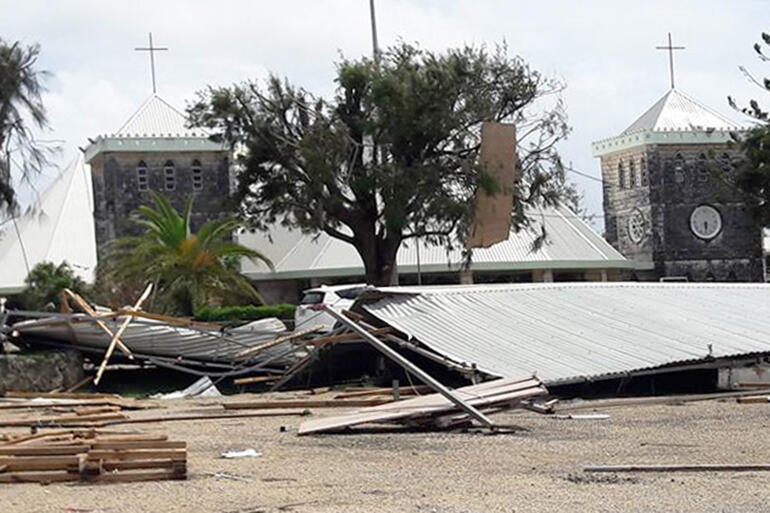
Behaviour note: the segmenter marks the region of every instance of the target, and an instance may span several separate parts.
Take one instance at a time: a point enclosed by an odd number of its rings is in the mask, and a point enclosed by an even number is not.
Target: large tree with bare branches
[[[511,122],[517,126],[522,177],[514,186],[513,224],[516,230],[529,227],[528,206],[556,202],[570,193],[555,145],[570,132],[560,95],[564,85],[533,70],[519,57],[510,57],[504,45],[492,50],[468,46],[435,54],[404,42],[382,53],[378,63],[365,58],[340,62],[337,68],[335,96],[325,100],[274,76],[263,85],[253,80],[229,87],[211,87],[201,92],[187,110],[194,125],[211,129],[214,139],[228,142],[238,154],[237,201],[250,226],[264,230],[277,221],[310,233],[323,232],[354,245],[362,258],[368,282],[379,285],[390,284],[400,243],[416,236],[435,244],[451,245],[462,239],[473,211],[473,197],[479,186],[490,192],[499,186],[478,165],[482,121]]]

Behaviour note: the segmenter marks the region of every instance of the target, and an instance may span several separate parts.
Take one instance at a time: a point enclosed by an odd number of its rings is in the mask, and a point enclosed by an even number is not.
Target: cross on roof
[[[151,71],[152,80],[153,94],[157,93],[156,92],[156,85],[155,70],[154,53],[157,51],[166,51],[169,49],[165,47],[153,47],[152,33],[150,31],[149,36],[149,47],[141,47],[135,48],[135,51],[145,51],[149,52],[150,57]]]
[[[683,50],[686,48],[682,46],[672,46],[672,39],[671,34],[669,31],[668,36],[668,46],[656,46],[656,49],[663,50],[668,50],[669,54],[670,68],[670,77],[671,89],[674,89],[674,76],[673,53],[674,50]]]

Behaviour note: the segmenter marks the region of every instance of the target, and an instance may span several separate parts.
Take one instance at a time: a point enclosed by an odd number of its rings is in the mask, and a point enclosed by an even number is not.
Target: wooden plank
[[[68,388],[63,391],[66,393],[71,393],[81,388],[90,382],[92,378],[90,376],[86,376],[85,378]]]
[[[144,469],[153,469],[176,468],[180,463],[181,461],[169,459],[154,459],[152,460],[137,460],[115,461],[102,461],[102,468],[106,471],[114,471]]]
[[[66,399],[78,399],[82,400],[95,399],[105,400],[106,399],[112,399],[119,400],[123,398],[120,395],[103,393],[88,393],[66,392],[46,392],[24,391],[7,391],[4,395],[4,397],[13,398],[43,398]]]
[[[393,398],[373,398],[371,399],[345,400],[290,400],[258,401],[221,403],[226,410],[255,409],[305,408],[350,408],[374,406],[393,402]]]
[[[79,475],[74,473],[58,472],[28,472],[26,473],[4,473],[0,474],[0,483],[45,483],[62,482],[79,481],[80,479]]]
[[[233,384],[237,385],[241,385],[275,381],[281,378],[280,374],[273,376],[262,376],[250,377],[234,379]]]
[[[210,420],[261,417],[284,416],[303,416],[308,414],[307,410],[283,410],[281,411],[273,410],[257,412],[232,414],[213,414],[199,415],[195,414],[185,415],[177,415],[162,417],[136,418],[103,422],[103,425],[107,426],[112,425],[146,423],[153,423],[175,421]]]
[[[71,297],[82,310],[88,315],[93,318],[99,317],[96,312],[81,296],[69,289],[64,289],[64,292]],[[124,344],[122,340],[118,339],[117,346],[131,361],[135,358],[129,348]],[[93,319],[96,324],[112,338],[113,334],[109,327],[101,320],[97,318],[98,319]]]
[[[458,410],[456,406],[448,399],[438,394],[431,394],[355,411],[334,417],[328,417],[302,422],[297,433],[301,435],[327,431],[332,431],[361,424],[377,422],[412,421],[417,418],[429,418],[433,416]],[[540,381],[534,378],[521,379],[500,379],[480,384],[455,389],[453,393],[476,408],[498,405],[513,406],[524,399],[547,394],[547,391]]]
[[[106,441],[98,440],[90,443],[93,450],[122,450],[145,449],[186,449],[188,444],[184,441],[154,441],[150,440],[146,441]]]
[[[664,464],[658,465],[633,464],[629,465],[597,465],[584,467],[584,471],[589,472],[678,472],[682,471],[689,472],[699,472],[704,471],[708,472],[717,471],[739,472],[746,471],[770,471],[770,464]]]
[[[0,465],[6,466],[8,472],[52,470],[61,470],[65,471],[73,467],[77,468],[79,460],[78,455],[71,455],[67,456],[49,456],[27,457],[0,457]]]
[[[88,422],[101,422],[113,420],[125,419],[127,417],[120,413],[106,413],[104,414],[88,415],[78,416],[80,415],[53,417],[44,417],[29,419],[20,419],[0,420],[0,426],[14,427],[27,427],[48,425],[57,426],[61,426],[69,424],[80,424]]]
[[[88,447],[81,445],[53,446],[44,446],[14,446],[8,447],[4,446],[0,446],[0,455],[19,456],[44,456],[71,455],[83,453],[88,451]]]
[[[306,344],[311,345],[323,345],[329,343],[345,342],[363,340],[362,336],[357,333],[344,333],[342,334],[332,335],[324,337],[321,337],[305,341]],[[369,334],[376,336],[388,334],[393,332],[393,328],[388,327],[380,328],[367,330]]]
[[[747,404],[767,403],[770,402],[770,396],[764,395],[766,396],[759,396],[739,397],[736,399],[738,403]]]
[[[322,324],[311,328],[310,328],[289,334],[250,348],[244,350],[236,354],[234,358],[244,358],[261,352],[267,349],[281,344],[285,342],[304,337],[305,336],[320,331],[325,328]]]
[[[38,433],[30,435],[22,436],[9,441],[1,445],[4,446],[22,444],[32,442],[44,438],[49,438],[73,433],[69,430],[61,430],[59,431],[50,432],[44,433]]]
[[[334,399],[342,399],[364,397],[372,395],[392,395],[393,391],[392,387],[388,387],[386,388],[380,388],[341,393],[335,396]],[[434,393],[429,387],[424,385],[414,386],[399,387],[399,394],[403,396],[408,395],[420,395]]]
[[[126,316],[123,322],[112,338],[106,352],[103,360],[98,369],[93,384],[98,385],[106,369],[108,363],[121,337],[133,319],[133,314],[130,314]],[[154,285],[150,283],[130,310],[132,312],[140,310],[141,306],[149,296]]]
[[[116,483],[138,482],[145,481],[174,480],[183,480],[187,479],[186,467],[178,470],[166,471],[160,471],[121,473],[117,473],[101,474],[88,479],[90,481]]]
[[[187,451],[183,449],[169,449],[165,450],[157,449],[133,449],[128,451],[116,450],[90,450],[87,454],[88,461],[101,460],[117,461],[130,460],[170,459],[177,461],[182,461],[187,459]]]

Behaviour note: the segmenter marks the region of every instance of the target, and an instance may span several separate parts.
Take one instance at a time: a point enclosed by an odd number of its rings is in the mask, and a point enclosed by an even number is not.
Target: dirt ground
[[[769,472],[704,472],[595,474],[583,472],[584,465],[634,463],[770,463],[770,405],[743,405],[727,399],[674,406],[621,407],[604,410],[612,417],[599,420],[562,420],[529,412],[497,415],[500,422],[517,424],[530,430],[524,433],[491,435],[469,432],[417,432],[388,428],[359,428],[349,434],[298,437],[295,430],[303,418],[283,417],[174,422],[134,425],[146,432],[166,432],[171,439],[188,441],[189,480],[122,484],[24,484],[0,485],[0,512],[219,512],[223,513],[324,512],[443,512],[450,513],[571,511],[576,512],[743,512],[770,511]],[[167,414],[200,409],[203,403],[215,404],[216,400],[172,401]],[[224,450],[254,448],[262,457],[230,460],[219,458]],[[206,472],[220,472],[251,479],[247,482],[214,477]],[[332,415],[340,410],[315,409],[314,416]],[[158,410],[137,412],[131,416],[157,415]],[[230,400],[243,400],[262,396],[240,395]]]

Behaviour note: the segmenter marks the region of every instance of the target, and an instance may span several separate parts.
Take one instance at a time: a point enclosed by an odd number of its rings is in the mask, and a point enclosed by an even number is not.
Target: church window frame
[[[176,170],[173,161],[169,160],[164,164],[163,170],[164,182],[164,190],[169,191],[174,191],[176,188]]]
[[[673,162],[674,174],[674,178],[676,183],[683,183],[685,180],[685,161],[683,156],[681,153],[677,153],[674,157]]]
[[[624,189],[626,187],[625,184],[625,172],[623,166],[622,160],[618,162],[618,185],[620,189]]]
[[[629,188],[634,188],[638,185],[637,180],[635,165],[633,160],[629,160],[628,167],[628,184]]]
[[[149,174],[147,164],[141,159],[136,166],[137,184],[137,190],[143,192],[149,190]]]
[[[709,174],[708,170],[708,166],[707,157],[704,153],[700,153],[698,157],[698,163],[697,167],[698,179],[701,183],[708,181]]]
[[[729,175],[733,169],[732,160],[729,154],[725,152],[720,157],[720,167],[724,175]]]
[[[191,168],[191,179],[192,187],[193,191],[199,191],[203,190],[203,178],[202,167],[201,163],[198,159],[194,159],[192,163]]]
[[[640,174],[640,185],[645,186],[649,185],[649,179],[647,165],[645,158],[641,157],[640,162],[639,168]]]

